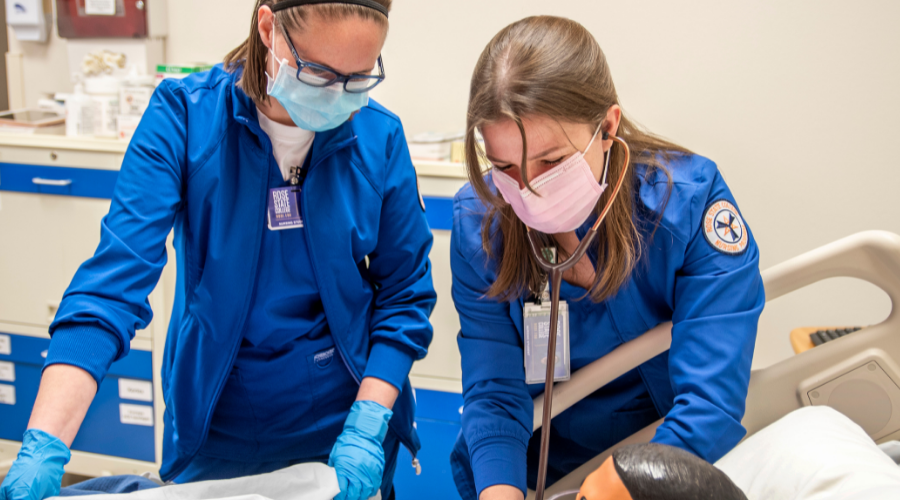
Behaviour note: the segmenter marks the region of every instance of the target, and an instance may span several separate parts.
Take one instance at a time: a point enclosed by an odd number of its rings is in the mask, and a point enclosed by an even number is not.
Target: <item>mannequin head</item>
[[[747,500],[746,496],[724,473],[707,462],[683,450],[667,445],[650,443],[627,446],[618,449],[593,473],[586,479],[577,498],[581,500]]]

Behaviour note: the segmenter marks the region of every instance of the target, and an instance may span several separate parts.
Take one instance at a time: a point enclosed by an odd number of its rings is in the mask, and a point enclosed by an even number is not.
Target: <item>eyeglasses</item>
[[[380,54],[377,60],[378,66],[378,74],[363,74],[345,75],[326,66],[304,61],[300,58],[284,26],[280,25],[281,31],[296,61],[298,68],[296,78],[302,83],[316,87],[327,87],[341,81],[345,91],[351,93],[364,93],[376,87],[385,79],[385,75],[382,58]]]

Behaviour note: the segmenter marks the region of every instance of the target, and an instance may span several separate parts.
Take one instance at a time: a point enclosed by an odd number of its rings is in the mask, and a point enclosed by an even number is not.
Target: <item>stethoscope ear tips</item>
[[[605,141],[609,139],[609,133],[606,131],[604,131],[602,136],[602,140]],[[582,500],[584,500],[583,498]]]

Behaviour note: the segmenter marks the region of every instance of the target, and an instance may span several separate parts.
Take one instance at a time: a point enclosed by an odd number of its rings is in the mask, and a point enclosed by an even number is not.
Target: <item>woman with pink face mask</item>
[[[470,183],[455,196],[451,251],[453,298],[462,323],[458,341],[462,359],[464,399],[463,428],[452,455],[454,479],[463,499],[522,499],[527,487],[535,488],[541,430],[532,434],[533,398],[542,392],[547,349],[547,277],[529,245],[528,233],[537,234],[543,255],[566,259],[601,215],[605,216],[587,253],[563,276],[555,377],[560,380],[662,322],[673,322],[671,349],[620,377],[553,419],[550,429],[548,480],[549,485],[616,443],[664,417],[652,441],[678,447],[712,463],[733,448],[745,434],[742,422],[758,319],[765,301],[758,265],[759,249],[715,163],[639,128],[622,112],[605,56],[591,34],[575,21],[552,17],[533,17],[514,23],[495,36],[479,58],[471,83],[466,144]]]

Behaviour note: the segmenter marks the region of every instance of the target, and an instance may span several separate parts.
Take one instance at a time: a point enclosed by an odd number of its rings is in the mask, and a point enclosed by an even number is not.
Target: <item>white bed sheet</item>
[[[297,465],[271,473],[226,480],[218,480],[165,486],[126,494],[111,494],[80,496],[77,500],[310,500],[330,500],[340,492],[335,470],[318,462]]]
[[[859,426],[842,414],[828,407],[818,406],[803,408],[793,412],[747,439],[715,465],[726,473],[747,495],[750,500],[900,500],[900,467],[880,449]]]

